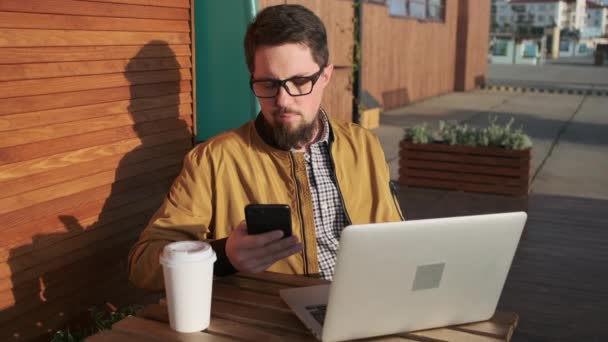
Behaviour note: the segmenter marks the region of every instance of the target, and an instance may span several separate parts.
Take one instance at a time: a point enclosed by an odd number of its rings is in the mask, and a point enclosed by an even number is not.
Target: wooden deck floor
[[[514,341],[608,341],[608,200],[602,200],[535,194],[525,200],[498,196],[438,191],[424,189],[402,188],[399,194],[400,202],[409,219],[413,219],[523,210],[527,210],[529,218],[499,303],[499,308],[516,312],[520,315],[520,324],[514,336]]]

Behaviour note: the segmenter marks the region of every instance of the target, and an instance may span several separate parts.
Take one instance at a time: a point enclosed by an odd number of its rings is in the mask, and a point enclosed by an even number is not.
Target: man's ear
[[[329,82],[333,73],[334,66],[332,65],[334,64],[328,64],[324,69],[319,79],[323,87],[324,88]]]

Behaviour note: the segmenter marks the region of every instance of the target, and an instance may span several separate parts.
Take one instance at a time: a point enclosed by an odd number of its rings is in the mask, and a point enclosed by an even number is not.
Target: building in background
[[[525,35],[538,35],[544,33],[544,28],[556,26],[561,30],[578,31],[582,38],[592,38],[604,36],[608,30],[608,0],[597,0],[593,1],[589,0],[492,0],[492,32],[506,33],[506,32]]]
[[[596,3],[589,1],[587,4],[587,26],[586,28],[591,36],[595,36],[608,37],[608,0],[604,0],[605,4]]]

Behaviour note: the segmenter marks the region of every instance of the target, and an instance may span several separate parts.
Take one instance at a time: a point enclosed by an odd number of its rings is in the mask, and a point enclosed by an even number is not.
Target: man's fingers
[[[264,247],[253,248],[249,250],[249,256],[256,258],[262,258],[288,248],[298,243],[297,237],[292,236],[290,237],[271,242],[263,246]]]
[[[280,230],[275,230],[261,234],[249,235],[243,237],[242,242],[242,246],[246,248],[259,248],[264,247],[276,241],[281,239],[283,236],[283,232]]]
[[[271,253],[265,255],[258,258],[258,263],[262,265],[267,265],[265,269],[269,267],[276,262],[284,258],[299,252],[303,249],[303,243],[296,243],[285,248],[278,250],[274,251]]]
[[[262,272],[266,270],[271,267],[274,263],[280,260],[293,254],[297,253],[302,250],[303,246],[302,244],[298,244],[290,248],[282,251],[276,254],[271,255],[261,260],[258,260],[259,264],[251,267],[251,273],[257,273]]]

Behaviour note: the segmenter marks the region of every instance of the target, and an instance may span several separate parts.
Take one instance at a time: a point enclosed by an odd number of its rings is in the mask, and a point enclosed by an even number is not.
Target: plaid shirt
[[[310,187],[314,216],[320,276],[325,279],[332,280],[333,276],[340,236],[342,230],[347,224],[347,219],[344,210],[339,190],[331,175],[333,171],[329,150],[329,124],[325,113],[321,112],[324,132],[320,140],[310,146],[310,151],[305,153],[306,167]]]

